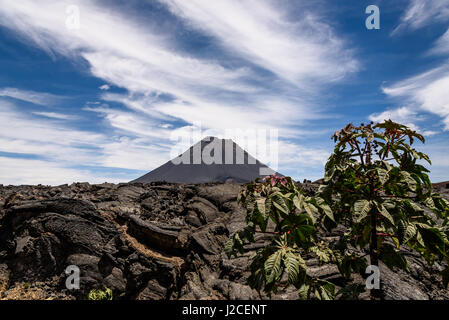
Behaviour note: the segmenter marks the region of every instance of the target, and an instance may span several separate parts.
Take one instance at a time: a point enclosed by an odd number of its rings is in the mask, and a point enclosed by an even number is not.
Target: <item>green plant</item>
[[[368,264],[378,266],[380,260],[390,268],[408,269],[408,263],[401,251],[401,246],[406,246],[420,254],[422,258],[430,264],[437,260],[448,260],[449,231],[448,226],[449,203],[438,194],[433,192],[427,169],[419,161],[426,161],[430,164],[428,156],[411,147],[416,139],[424,143],[424,138],[407,127],[389,120],[375,125],[371,124],[356,127],[351,124],[334,134],[335,148],[325,167],[325,183],[314,196],[307,195],[289,178],[274,175],[247,185],[239,196],[239,201],[247,210],[247,227],[233,235],[226,244],[226,251],[229,256],[245,252],[245,243],[255,242],[255,233],[271,235],[270,243],[252,257],[248,282],[251,287],[272,294],[279,286],[295,285],[301,298],[335,299],[354,299],[363,290],[363,286],[352,284],[335,293],[335,287],[332,283],[308,276],[304,255],[316,255],[322,263],[335,263],[344,277],[349,278],[352,273],[363,273]],[[342,226],[347,231],[330,244],[320,240],[318,229],[332,230],[338,226]],[[444,286],[449,284],[449,267],[442,272]],[[372,298],[381,298],[381,290],[371,290]],[[283,277],[284,273],[288,273],[285,282]]]
[[[378,267],[379,260],[383,262],[390,268],[408,269],[408,264],[400,249],[402,244],[419,253],[429,263],[448,258],[448,237],[447,219],[449,211],[449,203],[438,194],[432,192],[432,184],[427,174],[429,170],[419,163],[419,159],[431,163],[429,157],[425,154],[417,151],[412,146],[416,139],[425,142],[423,136],[405,126],[389,120],[375,125],[372,123],[356,127],[351,124],[334,134],[335,148],[325,167],[325,185],[318,194],[330,205],[335,218],[334,225],[326,225],[328,231],[340,223],[347,227],[347,233],[340,239],[338,246],[344,257],[339,264],[342,274],[349,275],[354,267],[354,261],[360,261],[365,255],[348,254],[350,248],[368,249],[369,263]],[[443,274],[445,286],[449,281],[447,268]],[[372,297],[379,297],[382,293],[372,289]],[[424,207],[430,209],[429,213],[425,212]]]
[[[306,274],[307,268],[303,255],[316,255],[322,263],[327,263],[334,259],[333,253],[323,242],[319,241],[315,225],[318,221],[334,220],[330,207],[321,198],[307,196],[291,179],[274,175],[247,185],[245,189],[239,194],[239,201],[247,210],[246,222],[247,227],[233,235],[227,243],[225,249],[228,256],[244,252],[244,242],[254,242],[255,234],[264,234],[271,238],[269,244],[262,249],[258,250],[251,260],[251,275],[248,280],[249,285],[259,291],[263,290],[269,295],[280,286],[295,285],[301,298],[310,298],[312,293],[317,299],[333,299],[335,295],[335,285],[324,280],[313,278]],[[283,274],[286,274],[285,281],[283,281]]]
[[[88,296],[88,300],[111,300],[113,299],[113,295],[112,290],[106,287],[104,287],[104,290],[98,289],[93,289],[89,292]]]

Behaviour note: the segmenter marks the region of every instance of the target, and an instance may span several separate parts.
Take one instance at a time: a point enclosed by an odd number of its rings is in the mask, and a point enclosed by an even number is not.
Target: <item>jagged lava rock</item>
[[[24,298],[55,299],[86,299],[90,289],[107,287],[113,290],[115,299],[260,299],[259,295],[246,284],[249,256],[268,242],[270,236],[262,235],[257,237],[257,242],[246,246],[246,254],[229,260],[224,253],[223,247],[230,235],[245,226],[245,210],[237,204],[237,195],[242,186],[234,183],[185,184],[163,183],[143,183],[90,185],[77,183],[58,187],[36,186],[0,186],[0,299]],[[412,252],[406,252],[410,265],[411,273],[388,270],[381,265],[387,299],[449,299],[447,292],[441,285],[438,271],[442,269],[438,263],[431,267],[424,264]],[[340,286],[345,283],[334,266],[323,266],[315,259],[307,258],[310,274],[332,281]],[[65,285],[67,277],[65,270],[70,265],[79,266],[81,273],[80,290],[68,290]],[[273,296],[274,299],[296,299],[297,295],[293,287]],[[305,187],[312,194],[318,185],[308,183]],[[365,281],[358,275],[354,275],[354,282]],[[31,288],[27,289],[26,283],[31,284]]]

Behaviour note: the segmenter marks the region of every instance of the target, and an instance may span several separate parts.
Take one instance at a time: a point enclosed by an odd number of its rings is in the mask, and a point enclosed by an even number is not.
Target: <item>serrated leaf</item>
[[[328,170],[325,171],[325,175],[324,180],[325,182],[329,182],[333,177],[335,173],[336,169],[336,167],[335,166],[331,166]]]
[[[406,228],[404,240],[404,243],[406,243],[411,239],[414,237],[417,232],[417,228],[412,224],[408,224]]]
[[[322,198],[317,198],[317,202],[319,206],[324,213],[328,218],[334,222],[335,222],[335,219],[332,210],[329,205],[326,204]]]
[[[377,171],[378,177],[379,175],[379,180],[382,185],[386,184],[385,183],[389,178],[389,176],[388,171],[382,168],[378,168]]]
[[[318,214],[319,213],[317,208],[312,204],[307,202],[304,202],[304,208],[307,214],[311,219],[314,225],[316,222],[316,221]]]
[[[433,210],[437,209],[436,208],[434,201],[431,197],[427,197],[429,198],[425,199],[424,203],[429,209]]]
[[[381,215],[387,219],[392,225],[395,225],[394,219],[393,218],[386,208],[382,205],[381,204],[379,210]]]
[[[284,252],[285,251],[281,249],[279,250],[278,250],[274,253],[265,261],[264,266],[264,267],[266,278],[267,283],[270,283],[274,281],[278,278],[279,278],[282,273],[282,259]]]
[[[288,274],[288,278],[290,283],[294,283],[298,281],[298,278],[300,270],[301,269],[305,270],[306,266],[305,262],[299,254],[291,252],[287,252],[284,257],[284,264],[286,267]]]
[[[398,221],[397,229],[398,239],[401,244],[404,243],[405,236],[407,227],[407,223],[405,221],[401,220]]]
[[[354,207],[354,221],[355,223],[359,223],[365,218],[366,218],[371,209],[372,205],[370,201],[366,200],[359,200],[355,202]]]
[[[309,297],[310,285],[305,283],[301,285],[301,286],[298,290],[299,299],[304,300],[308,299]]]
[[[416,191],[416,188],[417,184],[415,180],[411,175],[409,172],[405,171],[401,171],[401,174],[411,191]]]
[[[335,291],[335,287],[332,283],[328,282],[326,284],[320,285],[315,289],[315,292],[314,292],[318,299],[323,300],[332,300],[334,299]]]
[[[272,199],[272,203],[277,209],[286,214],[288,214],[288,208],[285,203],[284,199],[280,196],[278,195],[274,195]]]
[[[293,202],[295,206],[298,210],[302,211],[303,207],[303,203],[304,197],[301,193],[299,196],[297,195],[294,196],[293,201]]]
[[[425,246],[425,244],[421,234],[417,229],[416,234],[416,239],[418,243],[422,246]]]
[[[266,198],[262,198],[257,200],[256,199],[256,203],[258,211],[265,217],[266,215]]]
[[[408,270],[408,264],[407,260],[403,257],[399,250],[390,245],[384,244],[380,249],[380,258],[385,264],[388,268],[392,270],[394,267],[398,267],[404,270]]]
[[[327,248],[322,248],[319,246],[314,246],[310,248],[310,251],[316,254],[321,262],[327,263],[331,261],[332,257],[331,258],[332,251]]]

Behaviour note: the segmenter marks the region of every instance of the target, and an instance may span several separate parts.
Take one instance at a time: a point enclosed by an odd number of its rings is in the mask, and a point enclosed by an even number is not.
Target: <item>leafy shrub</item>
[[[329,206],[321,198],[308,196],[289,178],[274,175],[263,180],[248,184],[245,189],[239,195],[239,201],[247,210],[246,222],[247,227],[230,238],[225,248],[228,256],[244,253],[244,242],[254,242],[255,234],[260,233],[272,236],[270,244],[260,250],[252,257],[251,270],[251,275],[248,280],[250,286],[260,292],[262,288],[268,295],[276,291],[284,274],[286,274],[286,285],[294,285],[305,299],[313,292],[318,299],[330,299],[334,296],[335,287],[332,283],[319,279],[315,279],[307,275],[307,267],[303,258],[304,254],[314,255],[324,263],[329,262],[334,259],[332,251],[322,242],[318,241],[317,231],[315,225],[318,220],[334,219]]]
[[[377,267],[380,260],[390,268],[408,269],[407,261],[401,252],[401,246],[406,246],[419,253],[428,264],[448,259],[449,231],[447,226],[449,209],[449,203],[438,194],[433,192],[427,169],[418,161],[431,162],[427,155],[411,148],[415,140],[425,141],[421,135],[400,124],[389,121],[375,125],[371,124],[356,127],[351,124],[334,134],[335,148],[325,167],[325,183],[314,196],[308,196],[289,178],[274,175],[247,185],[239,196],[239,201],[247,210],[247,227],[231,237],[225,248],[228,256],[244,252],[244,244],[254,242],[255,233],[271,234],[270,244],[261,249],[252,257],[248,282],[251,287],[268,293],[275,292],[279,285],[295,285],[301,298],[335,299],[338,295],[341,299],[356,298],[363,288],[352,284],[336,294],[333,283],[309,277],[303,255],[316,255],[322,263],[335,263],[342,275],[348,279],[352,273],[363,273],[368,263]],[[333,230],[338,225],[345,227],[346,232],[336,240],[327,244],[319,238],[318,229]],[[449,281],[449,268],[442,272],[445,287]],[[377,298],[382,295],[378,290],[371,290],[372,297]],[[432,214],[425,212],[424,206],[431,210]],[[266,231],[270,223],[274,231]],[[286,283],[282,276],[287,273]]]
[[[400,268],[408,271],[408,264],[400,249],[402,244],[418,252],[424,260],[431,264],[436,260],[447,259],[449,241],[448,240],[447,218],[449,211],[449,203],[438,194],[433,192],[431,182],[428,176],[429,171],[419,161],[431,162],[427,155],[412,148],[415,141],[425,142],[423,136],[403,125],[388,120],[383,123],[362,125],[357,128],[351,124],[334,134],[335,148],[325,167],[325,180],[327,184],[318,194],[331,206],[335,219],[335,225],[326,226],[329,231],[339,223],[347,227],[347,232],[339,241],[339,250],[345,254],[339,266],[343,274],[348,276],[353,269],[349,260],[363,258],[359,255],[348,255],[349,249],[353,247],[363,250],[368,248],[369,264],[377,266],[380,260],[390,268]],[[443,273],[445,286],[448,281],[447,270]],[[424,207],[429,208],[433,215],[426,213]],[[372,291],[372,296],[379,296],[380,292]]]

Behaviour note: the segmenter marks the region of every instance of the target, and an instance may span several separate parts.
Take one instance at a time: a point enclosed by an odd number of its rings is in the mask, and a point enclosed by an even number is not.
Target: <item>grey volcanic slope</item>
[[[250,155],[233,141],[214,137],[207,137],[188,149],[188,150],[174,159],[157,168],[132,182],[151,183],[149,182],[164,181],[174,183],[196,184],[214,182],[223,182],[230,181],[240,183],[246,183],[275,172],[271,169]],[[212,163],[203,157],[195,156],[196,162],[193,155],[199,155],[203,154],[217,160]],[[236,162],[237,157],[244,160]],[[231,155],[225,151],[232,150]]]

